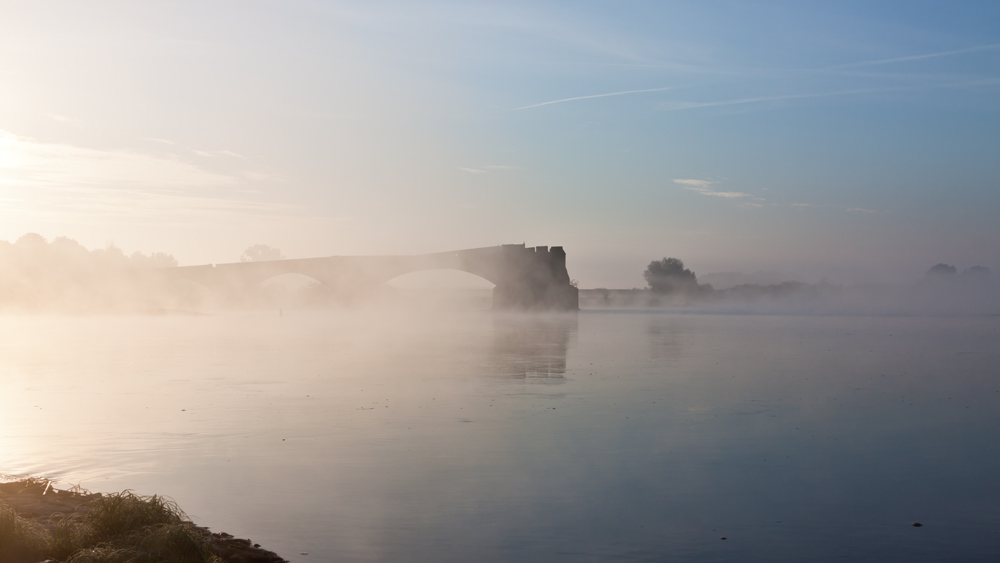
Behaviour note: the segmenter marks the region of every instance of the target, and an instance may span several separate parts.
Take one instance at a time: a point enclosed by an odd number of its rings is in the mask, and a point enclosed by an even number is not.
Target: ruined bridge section
[[[313,278],[339,292],[355,292],[374,287],[407,273],[436,269],[454,269],[474,274],[494,283],[493,309],[514,309],[575,310],[579,309],[577,288],[572,285],[566,267],[566,255],[562,247],[529,247],[519,244],[410,256],[346,256],[180,267],[161,270],[171,279],[197,282],[217,291],[245,290],[277,275],[295,273]]]

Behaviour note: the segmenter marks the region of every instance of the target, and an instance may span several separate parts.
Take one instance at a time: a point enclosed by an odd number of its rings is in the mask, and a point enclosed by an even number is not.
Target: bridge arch
[[[494,308],[535,308],[578,309],[577,289],[571,285],[565,263],[565,253],[561,247],[544,247],[526,248],[523,244],[499,246],[412,256],[340,256],[198,266],[163,269],[166,275],[233,290],[244,289],[279,275],[298,274],[315,279],[334,291],[349,293],[379,285],[411,273],[433,270],[457,270],[471,274],[494,284]]]
[[[262,280],[257,283],[257,287],[268,287],[274,285],[285,287],[306,287],[313,284],[322,284],[322,281],[311,276],[295,272],[288,272],[277,274]]]
[[[478,275],[463,270],[448,268],[435,268],[414,271],[403,274],[386,281],[383,285],[396,288],[419,289],[492,289],[496,284]]]

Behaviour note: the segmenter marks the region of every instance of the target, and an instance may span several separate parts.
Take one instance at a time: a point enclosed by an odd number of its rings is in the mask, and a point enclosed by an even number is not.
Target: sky
[[[566,247],[570,273],[584,287],[642,287],[642,271],[651,260],[676,256],[697,273],[779,271],[807,281],[894,282],[914,279],[938,262],[1000,270],[1000,3],[992,2],[339,2],[279,1],[64,2],[1,0],[0,5],[0,240],[13,241],[27,232],[74,238],[91,249],[115,244],[127,252],[170,252],[184,265],[233,262],[251,244],[275,245],[289,258],[337,255],[413,254],[514,243]]]

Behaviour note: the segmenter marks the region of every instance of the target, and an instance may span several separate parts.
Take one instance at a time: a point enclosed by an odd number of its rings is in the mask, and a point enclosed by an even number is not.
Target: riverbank
[[[92,493],[79,489],[60,490],[53,487],[52,481],[30,478],[0,483],[0,563],[34,563],[41,561],[76,563],[174,562],[195,563],[287,563],[284,559],[247,539],[239,539],[225,533],[216,533],[192,523],[175,503],[160,496],[138,496],[129,491],[109,494]]]

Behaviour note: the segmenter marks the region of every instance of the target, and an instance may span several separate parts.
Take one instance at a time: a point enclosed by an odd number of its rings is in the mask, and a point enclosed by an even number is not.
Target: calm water
[[[294,561],[998,561],[1000,551],[1000,318],[899,318],[720,316],[585,311],[568,317],[513,317],[481,312],[439,314],[263,313],[188,317],[0,317],[0,473],[43,475],[98,491],[133,490],[170,495],[200,523],[254,540]]]

